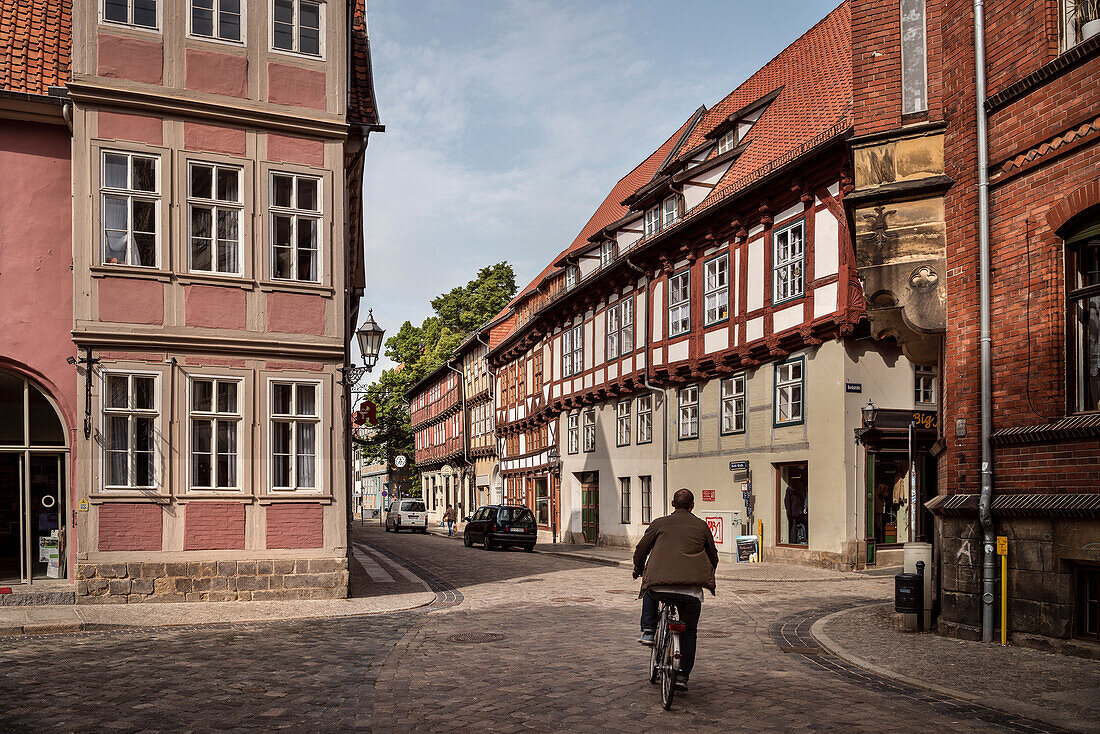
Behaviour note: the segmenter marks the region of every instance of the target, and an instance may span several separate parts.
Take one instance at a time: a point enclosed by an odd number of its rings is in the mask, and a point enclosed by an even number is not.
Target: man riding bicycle
[[[675,492],[672,500],[673,512],[652,522],[638,544],[633,557],[633,578],[643,577],[639,595],[642,603],[640,644],[651,646],[655,643],[659,601],[664,600],[676,607],[680,621],[686,625],[686,631],[681,634],[681,652],[680,669],[676,684],[677,689],[686,691],[689,677],[695,661],[697,630],[705,588],[715,594],[715,569],[718,563],[717,549],[708,524],[692,513],[695,498],[690,490],[683,488]]]

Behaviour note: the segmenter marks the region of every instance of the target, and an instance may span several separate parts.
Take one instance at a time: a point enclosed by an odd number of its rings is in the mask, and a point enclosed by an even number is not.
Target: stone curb
[[[892,602],[856,606],[829,614],[814,622],[810,630],[812,637],[828,652],[858,667],[882,677],[917,688],[1061,728],[1075,730],[1079,728],[1079,722],[1065,714],[1026,706],[1016,699],[995,695],[981,696],[940,685],[890,670],[859,657],[829,637],[824,630],[829,621],[846,614],[872,607],[893,607]]]

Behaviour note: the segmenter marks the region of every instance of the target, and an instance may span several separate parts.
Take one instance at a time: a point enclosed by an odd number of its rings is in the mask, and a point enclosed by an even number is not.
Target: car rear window
[[[509,508],[505,507],[498,510],[497,522],[502,523],[517,523],[534,524],[534,517],[530,510],[525,508]]]
[[[419,501],[410,501],[402,503],[401,510],[409,512],[425,512],[425,507],[423,503]]]

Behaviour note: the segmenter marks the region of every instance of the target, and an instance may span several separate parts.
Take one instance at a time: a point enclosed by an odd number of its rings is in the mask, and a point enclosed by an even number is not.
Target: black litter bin
[[[921,614],[923,610],[923,577],[915,573],[903,573],[895,575],[895,609],[897,613]]]

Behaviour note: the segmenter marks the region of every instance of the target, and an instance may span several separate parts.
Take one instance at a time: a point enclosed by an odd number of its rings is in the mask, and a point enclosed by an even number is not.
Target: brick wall
[[[318,503],[291,503],[285,504],[269,505],[266,510],[266,547],[284,549],[311,548],[321,547],[323,543],[323,507]]]
[[[245,533],[245,507],[242,503],[226,502],[202,502],[188,502],[184,512],[184,550],[244,549]]]
[[[162,511],[160,506],[155,504],[117,503],[108,503],[100,506],[98,513],[98,531],[99,537],[98,550],[103,551],[159,551],[162,547]]]

